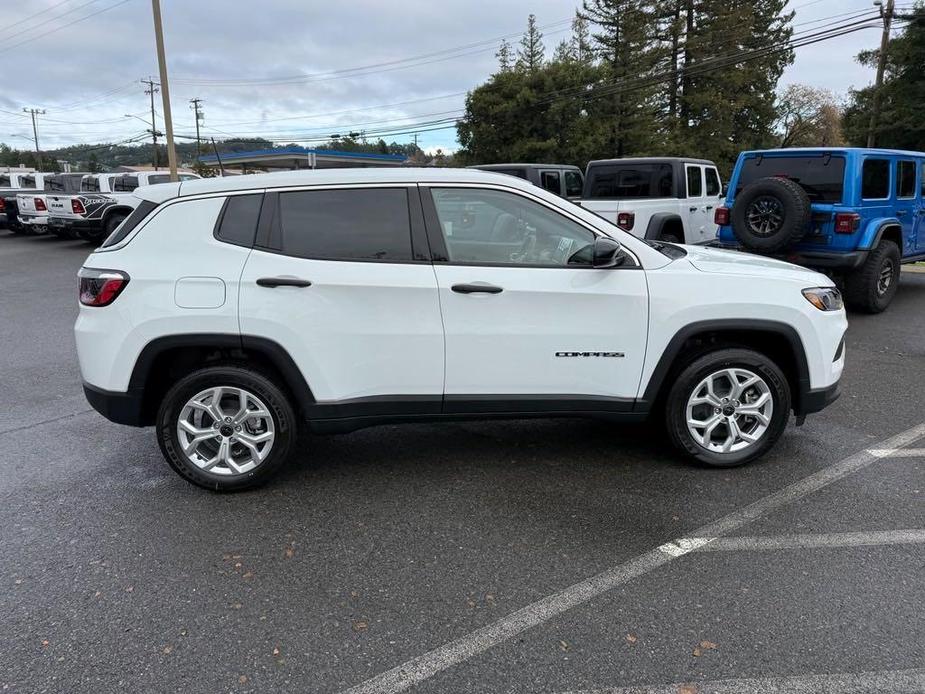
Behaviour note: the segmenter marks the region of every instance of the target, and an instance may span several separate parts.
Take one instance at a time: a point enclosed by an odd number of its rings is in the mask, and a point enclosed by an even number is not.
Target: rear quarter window
[[[604,164],[590,167],[585,184],[585,198],[594,199],[637,199],[674,197],[673,168],[670,163],[658,164],[633,163],[635,164]]]
[[[106,241],[102,244],[102,248],[114,246],[122,241],[137,227],[139,223],[149,215],[157,206],[156,204],[147,200],[142,200],[140,204],[136,207]]]
[[[219,240],[229,243],[249,247],[254,245],[260,213],[264,197],[263,193],[230,196],[226,201],[216,225],[215,235]]]
[[[866,159],[862,166],[862,198],[867,199],[884,199],[889,198],[890,168],[890,161],[885,159]]]

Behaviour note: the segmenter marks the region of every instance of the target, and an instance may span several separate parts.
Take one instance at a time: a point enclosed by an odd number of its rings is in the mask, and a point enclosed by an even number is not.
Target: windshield
[[[677,245],[653,240],[643,240],[646,244],[665,255],[673,259],[681,258],[687,255],[687,252],[681,247]]]
[[[735,191],[737,195],[744,187],[761,178],[770,177],[782,177],[787,178],[799,184],[813,202],[837,203],[842,202],[844,186],[845,158],[823,153],[814,155],[772,156],[757,156],[748,158],[744,161],[740,171]]]

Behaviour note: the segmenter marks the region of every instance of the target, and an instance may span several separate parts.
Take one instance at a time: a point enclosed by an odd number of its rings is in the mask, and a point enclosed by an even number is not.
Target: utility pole
[[[37,133],[36,115],[43,115],[47,112],[43,109],[29,108],[23,108],[23,111],[31,114],[33,128],[35,148],[38,159],[39,168],[41,168],[41,154],[39,145],[39,141]]]
[[[867,139],[867,147],[872,148],[875,144],[875,133],[878,123],[882,98],[881,94],[886,61],[889,44],[891,25],[894,13],[894,0],[887,0],[885,10],[881,2],[878,0],[874,3],[880,6],[880,13],[883,20],[883,30],[879,54],[872,108]]]
[[[415,148],[415,149],[419,149],[418,145],[419,135],[418,133],[414,133],[413,136],[413,141]]]
[[[197,160],[201,155],[200,128],[200,122],[204,115],[200,109],[201,99],[197,97],[197,98],[190,99],[191,107],[195,113],[196,134],[197,156]]]
[[[151,123],[151,128],[149,132],[152,134],[153,148],[153,162],[154,170],[158,171],[158,162],[157,133],[155,117],[154,96],[159,90],[159,85],[150,77],[146,80],[139,80],[144,84],[148,85],[145,90],[145,94],[150,95]]]
[[[167,68],[164,45],[160,4],[159,0],[152,0],[152,6],[161,89],[164,112],[164,117],[170,175],[170,180],[174,182],[178,181],[176,151],[174,142],[168,83]]]

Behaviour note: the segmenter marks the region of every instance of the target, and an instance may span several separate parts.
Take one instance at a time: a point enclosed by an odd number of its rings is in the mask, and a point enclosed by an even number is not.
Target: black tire
[[[667,396],[666,402],[665,421],[670,440],[679,450],[705,464],[714,467],[732,467],[744,464],[761,456],[773,446],[786,428],[791,410],[791,396],[789,384],[781,369],[770,359],[761,353],[746,348],[720,348],[697,358],[679,373]],[[758,440],[741,450],[724,453],[711,451],[696,440],[687,427],[687,405],[696,388],[709,375],[730,368],[746,369],[761,378],[767,387],[772,399],[772,412],[766,429]]]
[[[80,229],[79,237],[90,243],[97,243],[104,240],[110,236],[126,217],[127,215],[120,213],[112,213],[106,220],[101,228],[96,228]]]
[[[290,456],[294,443],[298,436],[298,425],[294,408],[286,394],[271,380],[261,373],[241,365],[223,365],[201,369],[182,378],[169,389],[161,402],[156,421],[158,443],[167,462],[181,477],[202,488],[222,492],[237,491],[256,487],[265,483],[278,472]],[[267,457],[248,472],[231,475],[217,474],[198,467],[183,452],[177,432],[179,418],[186,403],[198,393],[219,386],[239,388],[253,394],[265,404],[272,417],[275,437]]]
[[[676,232],[666,232],[661,235],[660,240],[664,242],[678,244],[682,244],[685,242],[677,234]]]
[[[844,276],[845,300],[848,307],[861,312],[874,314],[884,311],[893,299],[898,288],[900,273],[900,250],[894,242],[889,240],[881,240],[877,247],[870,252],[865,262],[859,269]],[[888,280],[884,286],[880,281],[888,274]]]
[[[811,201],[801,186],[786,178],[768,177],[760,179],[745,187],[737,196],[731,212],[732,231],[739,242],[747,249],[762,253],[776,253],[797,242],[803,237],[811,220]]]

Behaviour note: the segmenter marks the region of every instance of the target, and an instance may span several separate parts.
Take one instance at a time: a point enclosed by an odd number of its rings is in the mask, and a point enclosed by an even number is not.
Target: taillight
[[[856,213],[837,213],[835,216],[835,233],[848,234],[854,233],[858,229],[860,221],[860,215]]]
[[[82,202],[76,199],[72,199],[71,202],[72,213],[79,215],[85,214],[85,208],[82,203]]]
[[[724,226],[730,224],[730,209],[726,207],[717,207],[714,212],[714,223],[720,226]]]
[[[83,267],[78,273],[79,283],[79,302],[85,306],[100,307],[107,306],[115,300],[128,284],[130,279],[126,273],[115,270],[103,270]]]
[[[4,211],[5,209],[5,202],[4,198],[0,197],[0,211]]]
[[[626,231],[630,231],[633,229],[635,221],[635,214],[632,212],[618,212],[616,222],[618,227]]]
[[[34,206],[36,211],[48,211],[44,200],[40,198],[36,197],[37,198],[33,198],[34,202]]]

